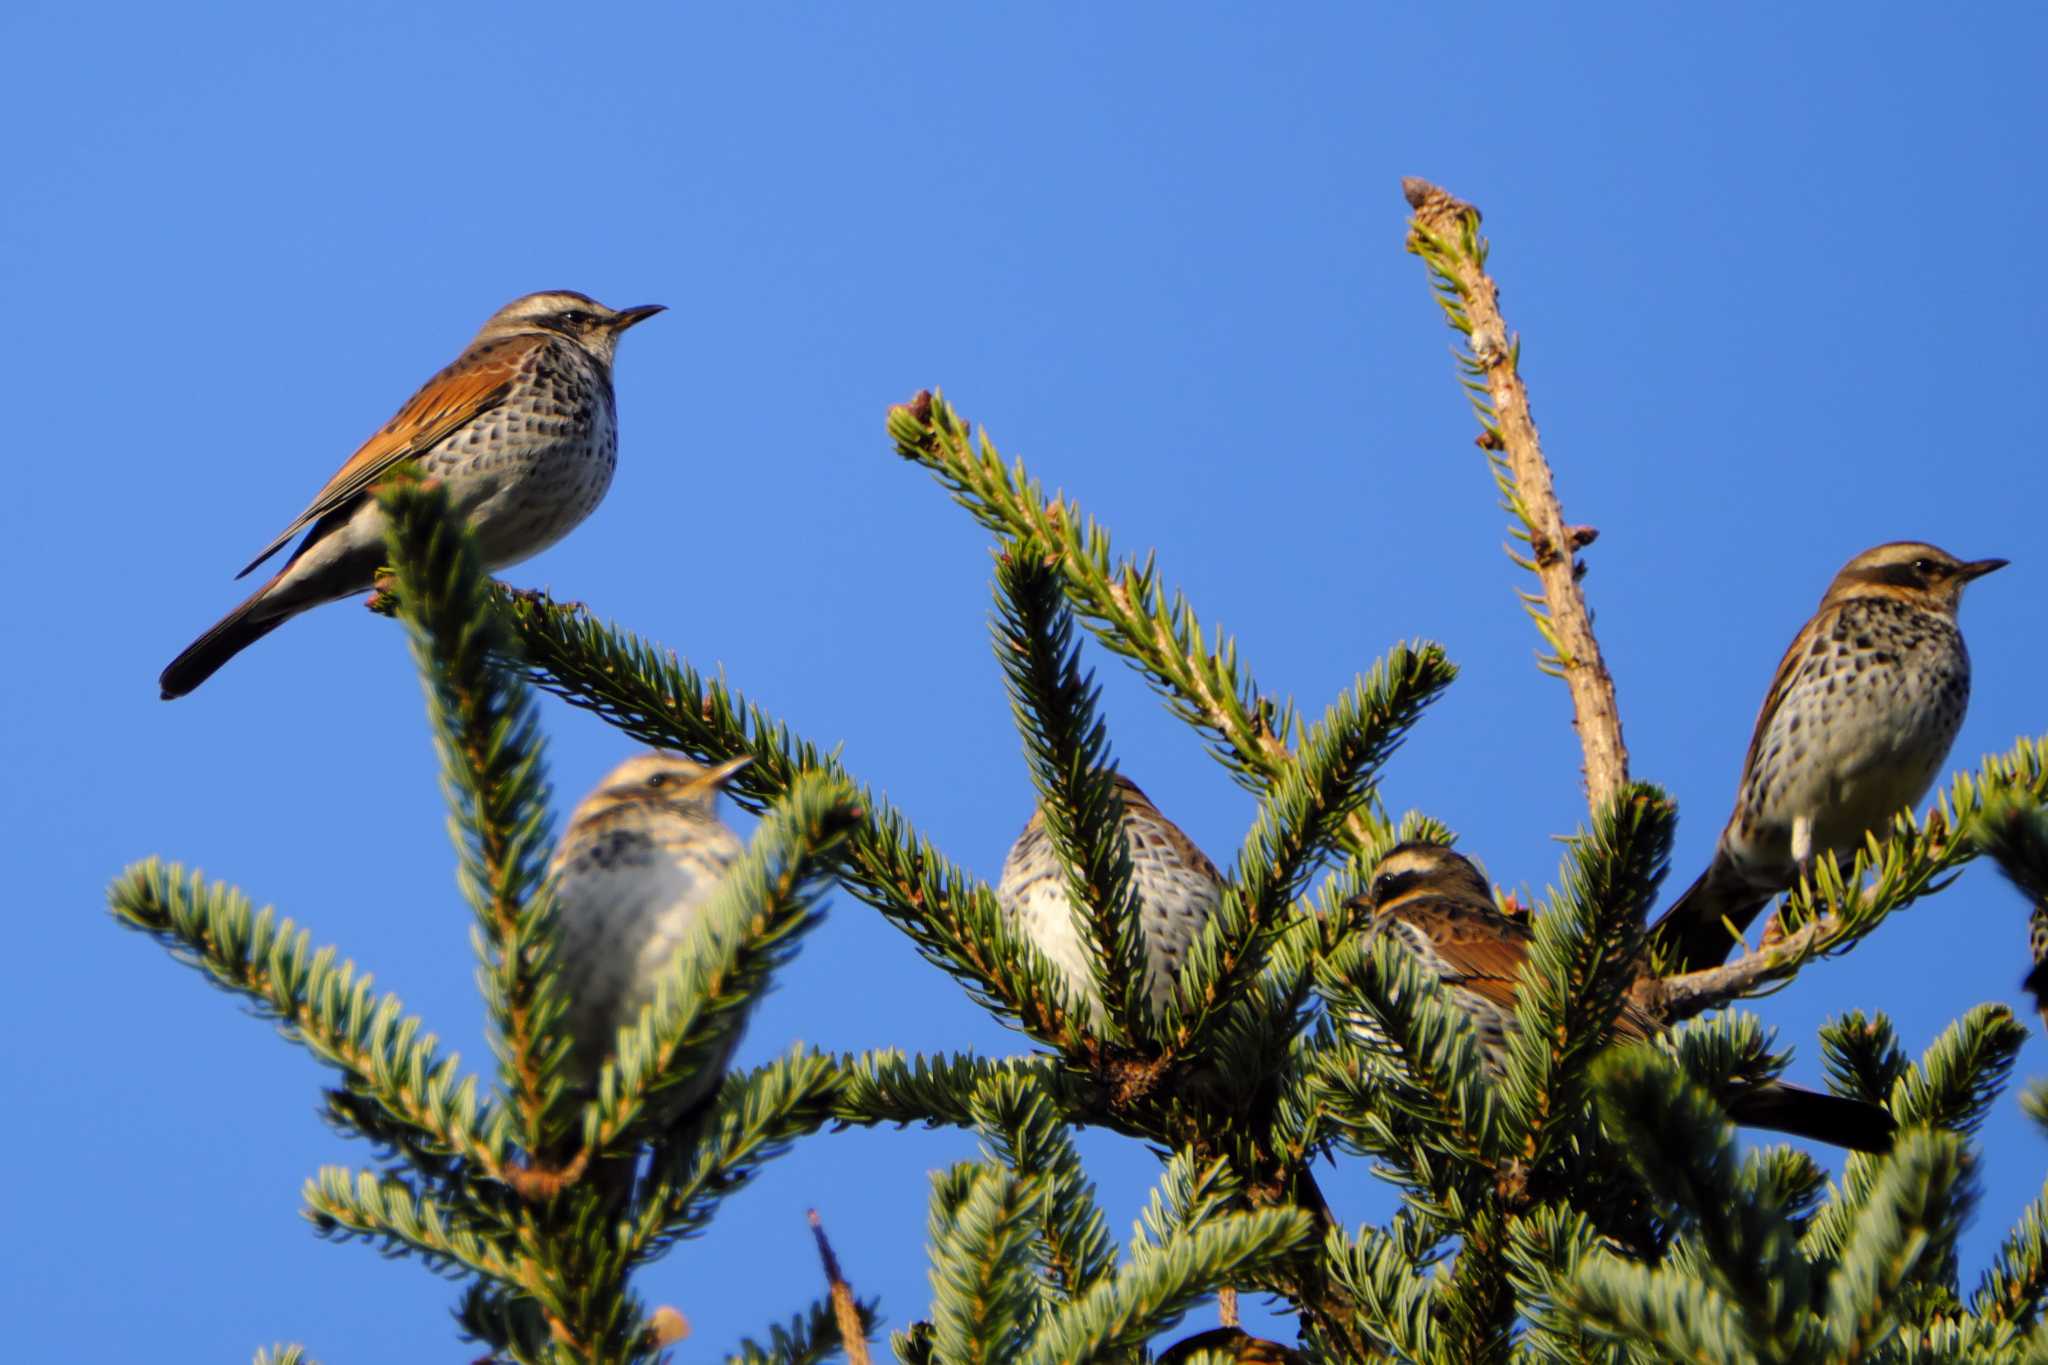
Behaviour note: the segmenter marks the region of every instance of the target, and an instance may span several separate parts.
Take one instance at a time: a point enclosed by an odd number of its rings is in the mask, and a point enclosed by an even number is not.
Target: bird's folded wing
[[[236,576],[243,578],[284,546],[305,527],[361,494],[394,466],[422,454],[471,421],[503,403],[527,355],[547,340],[537,336],[516,336],[480,347],[431,379],[333,475],[304,511]]]
[[[1835,618],[1824,610],[1799,632],[1781,659],[1757,716],[1742,770],[1742,783],[1746,787],[1749,776],[1755,769],[1774,721],[1779,714],[1787,697],[1801,678],[1801,667],[1811,656],[1816,640],[1824,640],[1826,631]],[[1739,808],[1743,793],[1739,790],[1737,799]]]

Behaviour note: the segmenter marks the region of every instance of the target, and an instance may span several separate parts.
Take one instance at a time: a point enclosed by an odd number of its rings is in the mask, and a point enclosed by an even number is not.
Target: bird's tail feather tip
[[[187,695],[202,684],[237,654],[282,624],[289,616],[281,615],[252,620],[251,613],[261,592],[220,620],[177,656],[159,675],[160,700],[171,700]]]

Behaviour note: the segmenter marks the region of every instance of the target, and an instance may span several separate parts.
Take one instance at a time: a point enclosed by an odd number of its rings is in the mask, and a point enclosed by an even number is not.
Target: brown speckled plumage
[[[1139,926],[1146,953],[1146,997],[1155,1017],[1164,1011],[1187,951],[1221,901],[1223,882],[1212,862],[1128,779],[1118,775],[1116,782],[1124,804],[1124,827],[1134,884],[1141,904]],[[1068,990],[1099,1021],[1104,1007],[1093,978],[1090,949],[1080,927],[1040,812],[1035,811],[1006,858],[997,890],[999,904],[1060,972]]]
[[[1487,883],[1470,861],[1448,849],[1428,843],[1407,843],[1390,850],[1376,866],[1364,905],[1372,914],[1366,933],[1395,938],[1442,984],[1451,1003],[1473,1023],[1481,1045],[1483,1063],[1491,1076],[1503,1076],[1509,1047],[1518,1027],[1515,1010],[1518,980],[1529,953],[1532,930],[1500,913]],[[1728,1113],[1737,1123],[1773,1129],[1821,1142],[1863,1150],[1887,1150],[1895,1128],[1890,1116],[1875,1106],[1772,1081],[1728,1097]],[[1608,1035],[1617,1042],[1650,1040],[1663,1028],[1662,1020],[1640,1001],[1650,983],[1642,982],[1623,1003]],[[1374,1047],[1392,1045],[1372,1018],[1348,1015],[1339,1021]]]
[[[241,571],[246,576],[303,530],[308,533],[277,574],[179,655],[159,677],[165,699],[190,692],[242,649],[303,610],[368,589],[382,561],[384,521],[371,494],[377,480],[409,460],[442,485],[476,534],[487,569],[505,568],[547,548],[591,514],[609,487],[618,454],[611,367],[620,333],[661,309],[653,306],[614,311],[579,293],[560,291],[524,296],[497,312],[458,359],[432,378],[340,468],[298,517]]]
[[[1743,767],[1734,809],[1709,867],[1650,931],[1671,970],[1696,970],[1719,964],[1738,943],[1723,921],[1741,930],[1815,858],[1829,853],[1846,862],[1870,833],[1923,796],[1938,773],[1962,722],[1970,690],[1970,660],[1955,618],[1964,585],[2006,563],[1996,559],[1964,562],[1925,542],[1895,542],[1862,552],[1842,569],[1782,659],[1759,714]]]

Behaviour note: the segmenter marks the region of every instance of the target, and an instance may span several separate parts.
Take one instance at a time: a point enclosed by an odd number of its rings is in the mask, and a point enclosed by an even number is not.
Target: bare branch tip
[[[1459,199],[1446,190],[1422,177],[1403,177],[1402,188],[1404,198],[1415,212],[1418,219],[1434,222],[1446,221],[1469,213],[1476,223],[1482,217],[1476,206]]]
[[[817,1210],[813,1208],[807,1211],[807,1220],[811,1228],[818,1247],[824,1271],[829,1284],[835,1285],[844,1284],[843,1275]]]

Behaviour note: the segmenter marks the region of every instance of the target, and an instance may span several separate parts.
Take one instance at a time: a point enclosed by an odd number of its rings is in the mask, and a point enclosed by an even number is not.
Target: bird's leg
[[[397,581],[395,572],[389,565],[378,567],[373,575],[372,590],[365,604],[366,609],[376,614],[391,616],[397,615],[398,604]]]
[[[1809,813],[1794,817],[1790,839],[1790,851],[1799,876],[1804,877],[1810,873],[1813,853],[1813,818]]]
[[[1813,816],[1801,815],[1794,818],[1790,835],[1790,850],[1795,866],[1795,883],[1810,878],[1813,865]],[[1783,913],[1775,910],[1767,922],[1758,950],[1771,948],[1782,942],[1787,933]]]

